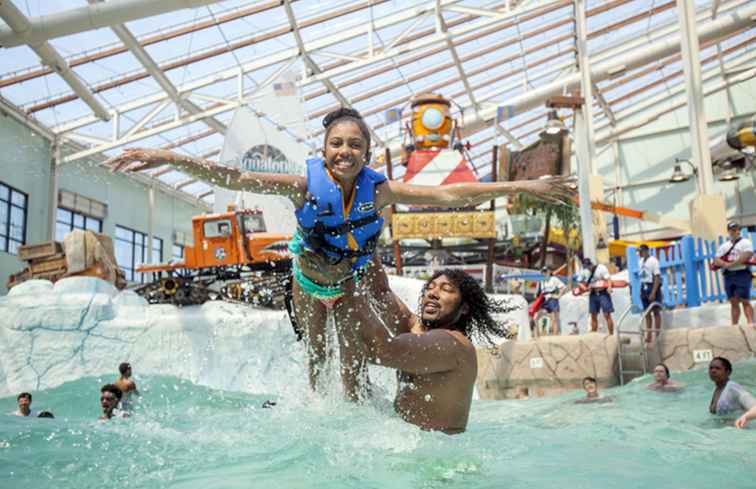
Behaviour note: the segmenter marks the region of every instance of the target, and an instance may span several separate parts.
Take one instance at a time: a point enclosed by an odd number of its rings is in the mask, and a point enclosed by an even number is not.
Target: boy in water
[[[120,404],[120,408],[122,411],[126,411],[130,410],[130,399],[132,395],[140,395],[135,382],[131,379],[132,373],[132,369],[130,364],[126,362],[119,364],[119,371],[121,375],[113,384],[122,392],[122,396]]]
[[[121,417],[123,418],[128,417],[128,413],[117,409],[118,404],[122,397],[122,391],[116,386],[112,384],[107,384],[101,387],[101,393],[100,402],[103,415],[98,419],[103,420],[108,420],[114,417]]]

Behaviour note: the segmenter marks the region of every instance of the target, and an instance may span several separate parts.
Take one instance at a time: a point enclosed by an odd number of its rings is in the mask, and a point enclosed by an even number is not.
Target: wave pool
[[[53,410],[56,419],[27,419],[6,415],[15,408],[15,397],[0,398],[0,487],[69,488],[99,488],[107,485],[122,488],[228,489],[266,487],[303,488],[307,487],[538,488],[560,487],[581,488],[753,488],[756,475],[753,453],[756,430],[735,430],[730,419],[717,419],[707,413],[712,387],[704,370],[674,376],[688,386],[681,394],[662,394],[645,390],[649,377],[604,393],[616,397],[613,404],[573,405],[577,393],[556,398],[519,401],[474,401],[468,432],[457,436],[423,432],[397,418],[387,400],[368,405],[351,405],[334,396],[314,397],[305,392],[257,394],[216,390],[174,377],[148,376],[138,379],[143,394],[131,418],[99,422],[98,387],[111,378],[86,377],[34,394],[34,408]],[[756,393],[756,361],[737,364],[735,379]],[[268,398],[278,402],[271,410],[260,407]]]

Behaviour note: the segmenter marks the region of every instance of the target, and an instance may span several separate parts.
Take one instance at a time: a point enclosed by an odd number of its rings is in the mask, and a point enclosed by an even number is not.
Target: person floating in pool
[[[122,397],[122,391],[116,386],[112,384],[107,384],[102,386],[100,392],[101,392],[100,403],[103,415],[98,419],[103,420],[108,420],[114,417],[118,417],[125,418],[130,416],[127,412],[116,409]]]
[[[307,160],[307,177],[284,174],[246,172],[239,169],[163,150],[130,149],[107,163],[115,171],[128,164],[124,171],[142,171],[169,165],[196,178],[231,190],[280,195],[289,198],[294,204],[298,227],[290,246],[293,255],[293,300],[295,317],[303,328],[307,342],[310,386],[316,391],[320,372],[326,361],[326,321],[330,310],[334,315],[339,345],[342,383],[347,397],[353,400],[360,399],[366,371],[364,347],[354,336],[355,308],[344,290],[345,285],[360,279],[376,260],[372,260],[383,225],[381,210],[394,204],[423,205],[448,208],[473,206],[502,196],[526,193],[553,202],[572,202],[574,192],[562,178],[555,179],[484,183],[478,182],[436,186],[422,186],[387,180],[385,176],[369,168],[371,140],[370,131],[358,112],[348,108],[342,108],[326,115],[323,121],[325,132],[323,157]],[[346,274],[337,278],[328,273],[330,267],[344,261],[351,266]],[[360,287],[372,291],[369,279]]]
[[[730,380],[730,376],[733,370],[731,362],[727,359],[722,357],[716,357],[709,363],[709,377],[715,384],[715,389],[713,393],[709,408],[710,413],[720,415],[729,415],[741,411],[748,411],[756,406],[756,399],[740,385]]]
[[[140,395],[135,382],[131,377],[132,375],[132,368],[130,364],[126,362],[122,362],[119,366],[120,377],[113,384],[122,392],[122,396],[119,407],[121,411],[127,411],[131,409],[131,396],[134,395],[138,396]]]
[[[586,397],[578,399],[573,402],[581,404],[584,403],[593,403],[597,402],[599,403],[612,402],[614,397],[608,396],[601,396],[599,392],[597,382],[594,377],[587,376],[582,380],[583,388],[586,394]]]
[[[17,397],[17,401],[18,409],[12,414],[16,416],[27,417],[37,417],[39,413],[37,411],[31,410],[32,396],[29,392],[21,392]]]
[[[395,409],[404,420],[427,430],[441,431],[450,434],[463,432],[467,426],[477,368],[476,350],[470,339],[479,338],[493,344],[492,337],[505,337],[506,330],[492,318],[492,314],[508,312],[518,307],[489,298],[475,279],[463,271],[446,269],[435,273],[424,285],[419,302],[419,316],[413,313],[396,296],[385,312],[389,320],[396,317],[400,330],[409,332],[393,336],[368,312],[356,323],[367,347],[367,357],[371,363],[398,370],[399,386],[394,404]],[[359,311],[367,311],[368,305],[357,303]],[[365,301],[364,296],[357,296],[357,301]]]
[[[654,376],[655,382],[647,386],[648,389],[663,392],[677,392],[681,390],[681,386],[670,379],[670,372],[667,366],[663,363],[659,363],[654,368]]]
[[[669,367],[662,363],[658,363],[654,369],[654,378],[655,382],[646,386],[648,388],[655,391],[666,392],[677,392],[683,387],[675,381],[669,379],[670,376],[669,371]]]

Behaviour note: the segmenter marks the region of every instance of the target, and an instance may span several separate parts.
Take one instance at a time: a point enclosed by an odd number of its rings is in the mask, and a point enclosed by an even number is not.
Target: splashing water
[[[105,483],[121,488],[384,487],[543,488],[547,487],[614,488],[702,488],[707,487],[751,488],[756,474],[752,453],[756,429],[735,430],[730,419],[713,418],[706,412],[712,388],[704,370],[675,375],[675,379],[688,385],[681,394],[662,394],[645,390],[648,376],[625,387],[603,392],[615,396],[614,404],[578,405],[572,403],[579,393],[548,399],[474,402],[467,433],[456,436],[425,432],[403,422],[393,413],[389,401],[356,406],[343,401],[336,395],[317,397],[307,392],[271,391],[269,395],[215,390],[173,377],[149,376],[137,379],[143,392],[131,418],[99,422],[98,387],[111,378],[86,377],[34,394],[33,408],[54,410],[57,419],[27,419],[0,414],[0,487],[69,488],[100,488]],[[734,380],[756,392],[756,361],[736,364]],[[15,409],[15,397],[0,398],[0,413]],[[273,374],[270,385],[285,386],[289,379]],[[272,409],[261,408],[268,398],[278,402]]]

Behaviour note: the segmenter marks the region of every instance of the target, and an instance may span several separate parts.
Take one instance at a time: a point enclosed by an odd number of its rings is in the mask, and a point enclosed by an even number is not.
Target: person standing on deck
[[[656,303],[660,304],[662,299],[660,289],[661,282],[660,267],[658,259],[654,256],[650,256],[649,248],[646,244],[642,244],[639,248],[639,252],[641,259],[639,276],[641,284],[640,295],[644,311],[648,309],[650,305]],[[653,339],[658,339],[661,329],[661,313],[659,305],[654,305],[651,314],[647,314],[645,318],[646,330],[646,343],[651,344]]]
[[[746,262],[753,256],[753,246],[751,241],[741,236],[741,225],[735,222],[730,222],[727,227],[730,239],[722,244],[718,249],[713,263],[722,269],[726,294],[731,306],[731,319],[733,326],[739,323],[741,305],[746,319],[746,324],[754,325],[753,309],[750,302],[752,275]]]
[[[590,291],[589,302],[589,311],[591,319],[591,332],[597,332],[598,328],[598,313],[602,312],[607,324],[609,334],[612,335],[614,330],[614,324],[611,315],[614,311],[613,304],[611,297],[612,287],[610,274],[606,266],[602,264],[594,264],[590,258],[584,258],[582,262],[584,268],[578,276],[578,281],[587,285]],[[601,284],[606,284],[606,286],[598,286]]]

